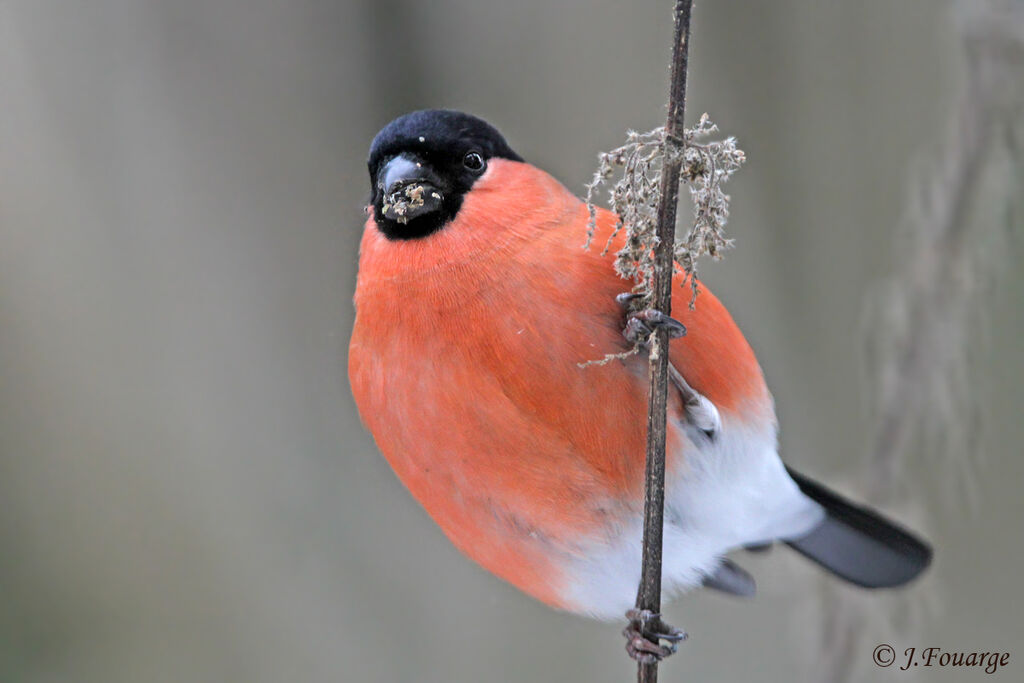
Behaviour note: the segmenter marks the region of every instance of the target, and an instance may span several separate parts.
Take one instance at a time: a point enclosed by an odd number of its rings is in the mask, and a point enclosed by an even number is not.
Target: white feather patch
[[[663,552],[663,592],[670,596],[700,585],[704,576],[714,571],[724,554],[737,547],[803,535],[824,518],[822,507],[802,494],[786,472],[777,452],[775,425],[769,421],[753,429],[724,414],[715,440],[686,438],[678,424],[680,440],[684,445],[685,458],[671,458],[667,483]],[[569,610],[604,619],[619,619],[633,605],[640,576],[642,529],[642,514],[639,510],[631,519],[620,520],[621,527],[607,538],[586,545],[584,553],[570,561],[564,570],[569,582],[562,599]]]

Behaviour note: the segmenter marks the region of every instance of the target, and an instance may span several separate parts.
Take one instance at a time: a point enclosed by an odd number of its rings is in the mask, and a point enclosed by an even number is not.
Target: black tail
[[[803,493],[821,505],[827,513],[826,519],[802,538],[786,541],[792,548],[842,578],[861,587],[872,588],[894,587],[904,584],[918,576],[930,564],[932,551],[929,545],[874,511],[850,502],[816,482],[787,467],[788,472]]]

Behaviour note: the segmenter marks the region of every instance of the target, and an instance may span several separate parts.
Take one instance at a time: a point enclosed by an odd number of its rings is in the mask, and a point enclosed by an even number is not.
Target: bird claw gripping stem
[[[625,649],[631,658],[643,664],[653,664],[676,652],[679,643],[687,638],[687,634],[679,629],[666,624],[661,619],[661,615],[653,612],[634,608],[625,613],[629,623],[622,632],[626,639]],[[669,641],[665,646],[660,641]]]
[[[666,327],[669,339],[679,338],[686,335],[686,328],[682,323],[654,309],[631,311],[630,307],[641,295],[627,292],[617,295],[616,300],[627,312],[625,326],[622,333],[626,340],[645,349],[649,348],[649,337],[656,327]],[[691,387],[675,367],[670,364],[669,369],[670,380],[681,396],[683,401],[688,423],[698,429],[708,438],[715,438],[721,428],[721,420],[717,408],[705,397]]]
[[[679,338],[686,335],[686,328],[681,322],[655,309],[645,309],[637,311],[630,310],[630,306],[640,295],[632,293],[624,293],[615,297],[618,303],[627,310],[626,323],[622,334],[629,343],[642,345],[646,347],[650,336],[657,327],[666,329],[669,339]]]

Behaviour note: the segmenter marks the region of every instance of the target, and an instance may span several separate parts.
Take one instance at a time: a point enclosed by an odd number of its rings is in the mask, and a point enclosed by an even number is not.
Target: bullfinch
[[[552,607],[605,619],[619,617],[633,605],[640,576],[648,373],[645,352],[598,364],[587,363],[634,347],[623,331],[657,323],[685,327],[687,336],[671,341],[663,569],[663,587],[668,594],[703,585],[737,595],[754,594],[751,575],[723,556],[734,548],[758,548],[781,541],[840,578],[866,588],[896,587],[916,577],[931,562],[930,546],[875,511],[849,501],[784,465],[779,456],[774,402],[751,347],[721,302],[703,286],[691,310],[689,285],[677,274],[672,308],[678,321],[633,315],[621,304],[630,285],[613,268],[617,237],[609,250],[583,248],[590,217],[586,204],[547,173],[522,159],[495,128],[475,116],[448,110],[424,110],[394,119],[374,137],[367,160],[372,192],[360,248],[355,321],[349,349],[349,378],[360,416],[399,478],[459,550],[490,571]],[[611,239],[617,216],[599,209],[594,244]]]

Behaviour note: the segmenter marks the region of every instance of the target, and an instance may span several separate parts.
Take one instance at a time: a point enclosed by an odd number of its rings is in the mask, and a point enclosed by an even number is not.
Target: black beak
[[[444,198],[437,179],[426,165],[405,155],[399,155],[387,162],[378,173],[378,186],[383,195],[382,210],[385,217],[403,224],[421,216],[441,209]]]

